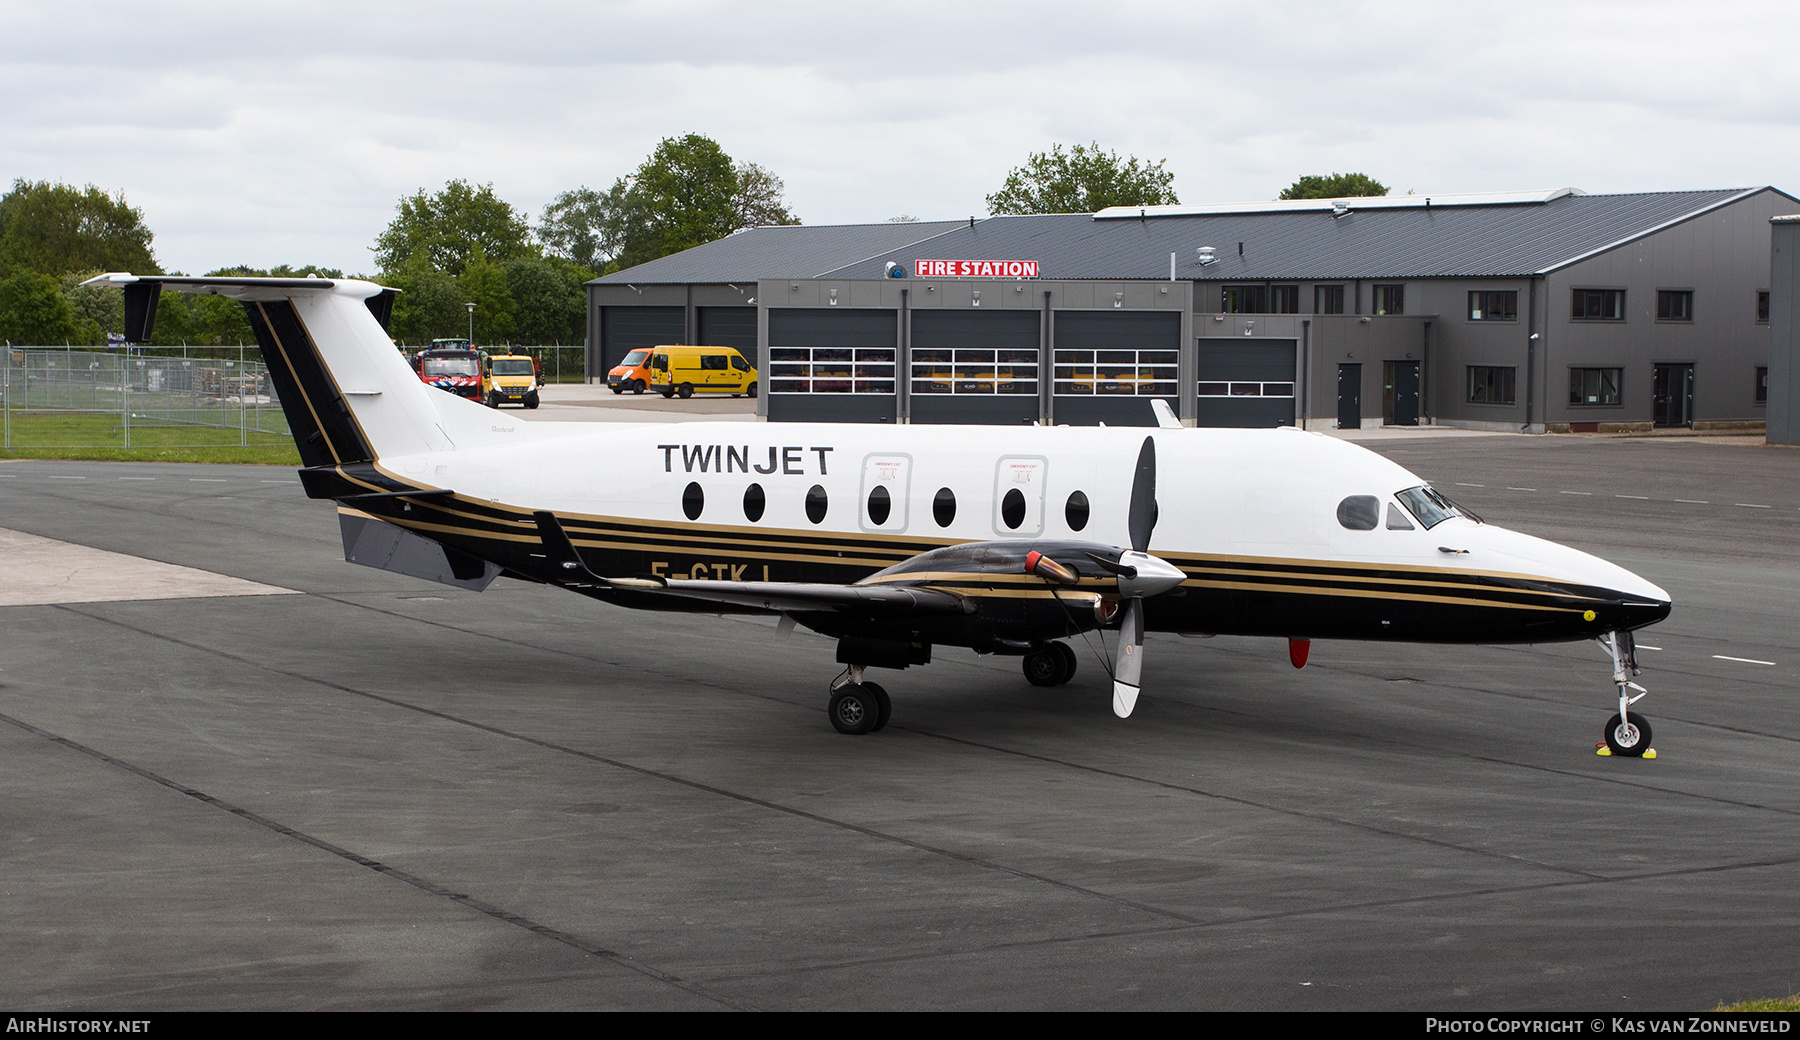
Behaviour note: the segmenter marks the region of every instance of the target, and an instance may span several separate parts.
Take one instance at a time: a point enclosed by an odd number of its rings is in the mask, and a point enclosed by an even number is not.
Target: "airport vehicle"
[[[538,389],[542,384],[535,359],[529,355],[506,354],[484,355],[482,359],[482,398],[489,407],[497,409],[507,403],[517,403],[528,409],[536,409],[539,405]]]
[[[627,353],[619,365],[613,367],[608,373],[607,380],[608,385],[616,395],[628,391],[641,395],[648,387],[651,376],[650,369],[651,351],[647,349],[636,349]]]
[[[1304,666],[1312,638],[1461,643],[1533,643],[1597,638],[1611,655],[1618,710],[1603,732],[1612,753],[1639,756],[1649,747],[1650,726],[1630,705],[1640,698],[1632,632],[1670,614],[1669,594],[1626,569],[1562,545],[1488,525],[1394,462],[1332,437],[1294,430],[1182,429],[1162,404],[1160,429],[702,423],[668,424],[495,423],[490,411],[422,387],[391,348],[378,319],[383,288],[358,280],[198,278],[107,274],[85,284],[125,287],[128,337],[144,339],[163,288],[242,299],[297,441],[307,495],[336,501],[347,560],[479,591],[504,574],[633,608],[769,614],[835,638],[844,673],[831,686],[828,717],[841,733],[866,734],[887,724],[892,700],[865,671],[925,664],[941,645],[1021,657],[1027,680],[1045,686],[1068,681],[1075,660],[1065,638],[1114,629],[1112,710],[1127,718],[1137,703],[1147,631],[1286,638],[1292,664]]]
[[[755,397],[758,389],[757,372],[735,348],[693,345],[659,345],[652,348],[649,360],[650,386],[667,398],[678,395],[686,399],[697,392],[716,392]]]
[[[479,401],[483,396],[483,353],[468,346],[466,340],[437,340],[429,347],[416,353],[412,358],[413,368],[421,382],[457,396]]]

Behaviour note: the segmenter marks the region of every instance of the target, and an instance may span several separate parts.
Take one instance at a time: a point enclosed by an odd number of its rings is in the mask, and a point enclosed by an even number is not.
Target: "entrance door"
[[[1338,378],[1338,429],[1360,429],[1361,423],[1360,391],[1361,387],[1361,364],[1340,364]]]
[[[1653,388],[1653,424],[1658,427],[1693,426],[1693,363],[1676,364],[1656,364]]]
[[[1383,407],[1384,425],[1418,426],[1419,413],[1420,363],[1416,361],[1388,361],[1383,363],[1384,372]]]

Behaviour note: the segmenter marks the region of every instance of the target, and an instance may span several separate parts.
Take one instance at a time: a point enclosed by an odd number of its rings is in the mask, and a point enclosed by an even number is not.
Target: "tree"
[[[1032,153],[1024,166],[1011,170],[1001,190],[986,198],[991,214],[1090,213],[1112,206],[1139,206],[1175,204],[1179,201],[1172,187],[1173,173],[1164,170],[1165,159],[1151,163],[1101,150],[1096,142],[1089,146],[1073,145],[1066,154],[1059,143],[1048,153]]]
[[[785,207],[783,196],[785,187],[782,180],[766,168],[754,163],[738,163],[735,167],[737,186],[734,196],[735,230],[749,227],[798,225],[801,221]]]
[[[593,271],[558,257],[520,258],[504,264],[507,287],[514,304],[514,335],[518,342],[530,344],[577,344],[584,339],[586,308],[584,283],[595,276]]]
[[[395,299],[389,334],[404,343],[423,344],[434,338],[462,336],[466,334],[467,312],[465,305],[467,299],[454,278],[445,272],[421,263],[402,272],[390,272],[384,275],[384,281],[401,292]]]
[[[16,345],[42,345],[61,344],[79,337],[82,331],[71,306],[62,294],[57,278],[29,270],[20,270],[0,283],[0,338]]]
[[[560,194],[545,207],[536,232],[547,253],[592,270],[600,270],[620,249],[618,217],[628,187],[622,179],[605,195],[584,186]]]
[[[796,225],[800,220],[784,207],[782,181],[767,169],[752,163],[737,164],[711,139],[695,133],[664,140],[630,178],[621,178],[607,194],[607,226],[616,237],[619,251],[612,261],[621,267],[633,266],[718,239],[746,227],[771,224]]]
[[[1377,197],[1386,195],[1390,188],[1362,173],[1332,174],[1327,176],[1313,175],[1302,176],[1277,196],[1281,200],[1352,198],[1361,197]]]
[[[90,184],[81,190],[65,184],[16,179],[10,192],[0,199],[0,276],[23,270],[54,276],[81,271],[129,271],[142,274],[162,273],[151,252],[152,232],[144,225],[142,212],[128,205],[122,193],[110,195]]]
[[[399,272],[417,261],[459,277],[477,249],[490,261],[498,262],[530,253],[529,228],[525,218],[494,194],[491,183],[477,188],[460,179],[449,182],[437,195],[427,195],[423,189],[398,203],[398,214],[378,238],[372,251],[383,272]]]

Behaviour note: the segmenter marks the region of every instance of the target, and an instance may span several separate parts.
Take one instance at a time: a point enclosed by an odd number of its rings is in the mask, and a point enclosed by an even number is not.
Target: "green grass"
[[[87,460],[234,463],[254,463],[289,466],[301,465],[297,450],[289,434],[251,430],[245,437],[238,429],[134,420],[129,429],[130,446],[126,446],[127,433],[116,414],[13,412],[10,417],[10,445],[0,449],[0,459],[43,458]]]
[[[1767,998],[1744,1001],[1728,1005],[1722,1004],[1713,1010],[1720,1012],[1787,1012],[1800,1011],[1800,994],[1781,998]]]

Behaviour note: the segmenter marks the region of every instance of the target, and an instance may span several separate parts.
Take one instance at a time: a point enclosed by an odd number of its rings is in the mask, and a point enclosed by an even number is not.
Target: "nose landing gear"
[[[1597,641],[1608,651],[1613,663],[1612,681],[1618,689],[1618,712],[1607,721],[1604,733],[1604,747],[1596,750],[1600,753],[1625,757],[1654,757],[1654,751],[1650,746],[1651,730],[1647,718],[1628,709],[1648,692],[1629,678],[1642,673],[1635,659],[1635,641],[1632,633],[1616,631]]]

